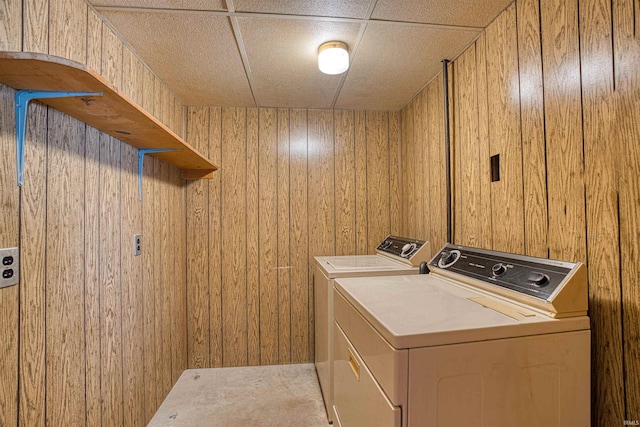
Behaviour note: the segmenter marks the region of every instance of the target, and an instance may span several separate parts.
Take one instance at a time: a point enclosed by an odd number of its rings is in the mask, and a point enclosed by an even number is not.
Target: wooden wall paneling
[[[163,303],[166,278],[165,264],[161,262],[166,245],[161,232],[164,225],[163,208],[166,204],[166,199],[163,194],[162,183],[166,179],[161,168],[163,163],[155,157],[147,156],[147,161],[153,165],[152,171],[154,200],[153,213],[153,228],[150,235],[154,242],[153,251],[153,267],[155,280],[153,284],[154,292],[154,329],[155,341],[154,364],[156,383],[156,401],[159,406],[166,396],[165,391],[167,364],[171,359],[167,360],[167,353],[165,345],[165,338],[163,328],[163,320],[167,315]],[[159,85],[154,78],[154,97],[158,101]],[[159,103],[155,102],[156,107],[154,113],[159,115],[162,107],[158,108]]]
[[[477,77],[477,97],[478,119],[478,140],[479,162],[479,187],[480,191],[479,198],[478,239],[479,244],[485,248],[489,249],[493,249],[493,238],[491,204],[491,194],[490,143],[487,70],[486,51],[486,35],[484,32],[476,41],[475,45]],[[546,233],[546,228],[539,233]]]
[[[223,363],[222,298],[222,254],[221,250],[222,228],[222,196],[223,184],[221,176],[225,173],[226,164],[222,164],[222,110],[218,108],[209,108],[209,157],[214,164],[221,165],[220,173],[215,173],[213,179],[209,181],[209,288],[210,298],[209,302],[210,318],[210,367],[221,367]],[[234,166],[230,165],[229,169]]]
[[[144,66],[127,45],[122,47],[122,71],[123,93],[131,99],[138,105],[142,105],[143,87],[143,78]]]
[[[103,25],[102,37],[101,64],[101,75],[119,89],[123,90],[123,43],[113,31],[108,26]]]
[[[165,88],[160,80],[154,76],[154,98],[152,102],[153,106],[149,112],[154,115],[154,117],[164,124],[166,123],[164,119],[164,107],[163,96],[166,92],[166,88]]]
[[[327,110],[309,110],[308,114],[309,186],[312,190],[309,195],[309,224],[310,228],[309,238],[310,256],[331,255],[335,254],[335,240],[334,236],[335,218],[334,183],[334,153],[333,120],[332,112]]]
[[[142,256],[134,257],[133,252],[133,235],[142,233],[142,205],[138,195],[138,150],[126,144],[122,144],[121,197],[122,214],[121,225],[122,229],[121,240],[122,263],[123,337],[123,363],[124,425],[142,425],[147,421],[144,411],[144,405],[139,404],[144,401],[144,389],[143,310],[139,309],[143,306],[142,270],[143,264]],[[143,76],[144,66],[127,46],[122,46],[122,91],[135,102],[141,105],[143,96]]]
[[[259,108],[248,108],[247,113],[247,234],[247,285],[248,357],[248,365],[260,365],[260,279],[259,246],[259,208],[260,204],[259,189]]]
[[[415,172],[414,179],[414,193],[415,221],[415,227],[414,232],[410,237],[425,239],[425,207],[424,205],[425,197],[423,173],[424,169],[422,164],[425,141],[424,122],[424,114],[425,110],[424,99],[419,92],[412,101],[414,106],[413,115],[413,123],[414,135],[413,139],[414,155],[412,159],[406,159],[413,163]]]
[[[400,133],[401,123],[400,125],[401,117],[400,112],[389,112],[389,160],[390,182],[390,216],[391,226],[390,233],[397,236],[401,234],[401,222],[402,218],[401,203],[400,149],[401,145]],[[427,165],[426,170],[430,170],[431,165]]]
[[[222,236],[222,240],[225,244],[225,249],[222,254],[222,321],[224,326],[223,333],[223,366],[239,366],[246,365],[247,357],[246,252],[246,110],[239,108],[223,108],[222,113],[222,162],[226,170],[222,177]]]
[[[458,99],[459,95],[457,87],[459,64],[456,60],[449,66],[452,72],[448,73],[449,85],[449,96],[450,100],[449,107],[450,126],[451,130],[450,135],[450,171],[452,207],[452,223],[454,227],[452,231],[452,240],[457,244],[462,244],[462,239],[464,234],[463,205],[462,194],[461,194],[463,183],[462,172],[463,164],[462,143],[458,136],[460,123],[460,105],[463,103]]]
[[[157,210],[155,206],[155,159],[149,158],[144,162],[143,173],[143,208],[142,231],[143,236],[149,236],[144,241],[143,262],[143,297],[144,304],[143,308],[144,320],[144,357],[145,397],[144,402],[146,419],[150,420],[161,401],[159,396],[156,363],[157,342],[159,338],[156,338],[156,277],[155,261],[158,243],[154,237],[155,227],[155,215]],[[157,316],[161,315],[158,309]]]
[[[105,26],[102,20],[92,8],[89,8],[87,18],[87,42],[86,61],[87,67],[93,70],[100,71],[102,70],[103,28]]]
[[[160,114],[162,123],[171,129],[172,125],[172,116],[171,97],[171,93],[167,87],[159,80],[156,80],[159,87],[160,98],[158,100],[161,106],[161,110]]]
[[[186,300],[185,277],[183,273],[184,258],[183,243],[185,239],[181,213],[185,208],[182,198],[182,185],[179,168],[169,165],[168,191],[169,205],[169,235],[170,249],[166,256],[167,261],[173,268],[170,276],[171,280],[169,292],[170,302],[171,334],[171,353],[172,357],[171,372],[171,387],[176,383],[182,372],[186,367],[186,361],[183,350],[186,346],[185,338]],[[172,263],[172,258],[176,260]]]
[[[183,235],[182,223],[180,224],[181,215],[180,211],[182,206],[180,194],[182,189],[179,170],[174,166],[169,165],[169,178],[167,182],[169,206],[169,241],[173,250],[169,252],[176,257],[176,262],[169,263],[170,277],[169,299],[171,318],[171,353],[172,357],[171,366],[171,388],[187,365],[183,356],[184,337],[183,321],[186,316],[185,308],[183,305],[185,289],[185,280],[182,274],[183,264],[183,259],[181,255]],[[181,127],[182,118],[180,102],[167,87],[168,97],[168,118],[169,128],[179,135],[183,135]]]
[[[445,142],[445,128],[444,123],[445,119],[444,106],[444,77],[441,73],[437,79],[437,85],[436,90],[438,101],[437,103],[438,107],[437,114],[439,126],[437,125],[438,140],[439,142],[436,148],[439,153],[437,156],[439,159],[438,178],[436,181],[439,185],[440,202],[439,203],[441,211],[441,226],[439,230],[442,242],[447,242],[447,223],[448,207],[446,190],[447,186],[446,156],[447,150]]]
[[[2,45],[1,50],[10,51],[18,51],[42,53],[48,53],[49,39],[48,40],[49,0],[31,0],[25,1],[13,0],[2,3],[10,7],[11,12],[4,11],[4,16],[11,17],[5,21],[10,24],[11,30],[5,30],[4,34],[11,35],[8,39],[16,43],[15,47],[11,48]],[[20,23],[22,23],[22,46],[19,45],[20,37],[16,37],[12,31],[20,31]],[[20,15],[20,6],[22,2],[23,8]]]
[[[0,247],[14,247],[19,245],[19,191],[16,180],[15,145],[15,133],[9,130],[15,128],[14,101],[14,90],[0,84],[0,148],[4,154],[0,163],[0,213],[4,218],[0,223]],[[19,284],[11,287],[0,289],[0,327],[4,328],[2,346],[0,352],[0,425],[12,426],[17,425],[18,415],[18,358],[19,354],[18,345],[19,287],[24,286],[24,278]]]
[[[520,115],[517,38],[515,3],[513,4],[486,28],[487,52],[487,70],[490,141],[490,155],[500,154],[500,181],[491,183],[492,223],[495,229],[501,229],[500,233],[494,233],[493,245],[494,249],[517,253],[524,253],[524,231],[522,157]]]
[[[23,9],[22,2],[19,0],[5,0],[0,6],[0,15],[3,18],[0,22],[0,51],[20,51],[22,46],[22,17]],[[32,8],[28,7],[27,11],[31,12]]]
[[[84,173],[85,182],[84,199],[85,210],[84,215],[85,226],[84,235],[84,287],[85,323],[84,327],[85,341],[85,365],[86,425],[101,425],[102,400],[101,391],[101,342],[100,269],[101,258],[100,249],[100,132],[93,128],[86,126],[85,160]]]
[[[143,306],[142,279],[142,256],[134,256],[134,240],[133,236],[142,232],[142,208],[138,196],[138,150],[126,144],[120,144],[122,152],[121,189],[121,239],[120,243],[121,251],[122,311],[122,354],[124,409],[123,417],[124,425],[144,425],[147,420],[144,413],[144,406],[139,403],[144,402],[143,337],[143,319],[141,307]]]
[[[171,108],[171,128],[178,136],[184,137],[184,117],[185,111],[180,99],[171,92],[170,94]]]
[[[169,166],[169,178],[167,182],[169,203],[169,239],[173,249],[169,258],[174,255],[176,262],[170,263],[171,275],[171,285],[169,291],[171,319],[171,352],[172,356],[171,373],[171,387],[175,383],[186,366],[186,361],[184,350],[186,346],[184,329],[186,316],[185,289],[185,278],[183,274],[184,264],[184,255],[182,251],[184,239],[184,223],[180,223],[183,216],[181,212],[185,209],[182,198],[183,188],[179,170],[174,166]],[[184,135],[182,131],[182,123],[183,119],[181,103],[173,93],[168,90],[169,127],[178,135]]]
[[[621,261],[621,279],[622,283],[624,366],[626,408],[625,420],[635,420],[640,418],[640,293],[637,285],[640,281],[640,267],[637,261],[640,257],[640,201],[637,197],[640,192],[640,148],[637,142],[640,138],[640,79],[637,73],[637,68],[640,61],[640,33],[638,29],[640,22],[640,5],[638,1],[626,0],[613,2],[614,53],[616,98],[616,125],[614,129],[614,137],[618,142],[618,151],[625,154],[619,158],[619,183],[618,187],[620,211],[620,247]]]
[[[313,265],[315,256],[330,255],[335,254],[335,201],[334,197],[335,185],[334,141],[333,134],[333,116],[331,111],[325,110],[307,110],[307,139],[308,167],[307,171],[308,199],[308,228],[309,266]],[[314,317],[311,315],[309,325],[309,337],[314,336]],[[315,349],[313,340],[310,340],[310,358],[314,353]],[[358,155],[358,131],[356,131],[356,160]],[[310,289],[310,301],[312,301],[313,289]],[[313,274],[310,267],[309,274],[311,278]],[[310,302],[310,311],[314,303]],[[357,192],[355,197],[360,197]]]
[[[21,342],[19,357],[19,424],[31,426],[44,426],[45,416],[45,286],[46,214],[47,114],[47,107],[39,103],[31,103],[27,116],[25,150],[25,165],[26,177],[20,192],[20,233],[21,243],[20,264],[29,267],[21,269],[20,288],[20,338]],[[7,182],[7,186],[14,187],[16,182]],[[9,162],[11,157],[3,150]],[[11,215],[2,215],[5,219]]]
[[[375,248],[389,233],[390,228],[389,201],[389,174],[388,113],[370,111],[366,113],[367,145],[367,161],[368,215],[368,253],[375,253]]]
[[[155,82],[156,78],[148,67],[144,66],[143,69],[142,81],[143,89],[143,94],[141,102],[141,107],[154,116],[155,106]]]
[[[548,0],[541,0],[541,22],[543,73],[547,161],[547,177],[549,229],[548,234],[549,254],[550,258],[578,261],[586,261],[585,205],[583,167],[581,109],[579,43],[577,2],[573,0],[552,1]]]
[[[100,319],[101,341],[101,372],[102,422],[107,425],[123,424],[123,394],[122,303],[121,262],[120,189],[121,143],[105,134],[100,134],[100,217],[99,221],[100,233]]]
[[[86,59],[87,12],[88,8],[84,0],[59,0],[59,1],[48,1],[49,13],[49,23],[48,27],[49,39],[49,46],[48,53],[52,55],[58,56],[73,60],[81,63],[85,63]]]
[[[335,153],[336,217],[336,255],[352,255],[356,252],[355,225],[355,214],[356,210],[355,203],[355,178],[356,174],[355,143],[355,118],[353,110],[334,110],[335,134]]]
[[[542,71],[539,0],[521,0],[516,3],[517,17],[521,121],[522,140],[525,243],[525,253],[531,256],[546,257],[548,253],[547,234],[548,225],[544,125],[544,109]]]
[[[427,127],[427,140],[430,158],[430,162],[427,170],[429,186],[427,190],[430,196],[428,208],[430,217],[430,228],[428,234],[432,252],[436,251],[446,242],[446,217],[442,217],[446,212],[446,207],[442,206],[445,200],[445,194],[442,190],[442,172],[444,165],[444,142],[441,133],[443,126],[443,121],[440,113],[442,101],[441,92],[442,79],[434,79],[426,88],[427,97],[426,101],[428,106],[426,123]]]
[[[591,319],[593,335],[592,363],[595,369],[592,376],[595,393],[595,405],[592,415],[596,425],[605,425],[616,419],[625,420],[624,361],[622,327],[620,272],[620,253],[610,249],[620,247],[618,185],[619,153],[623,153],[612,130],[615,108],[613,95],[614,69],[611,4],[609,0],[587,0],[579,2],[580,36],[580,57],[582,84],[582,107],[587,233],[587,250]]]
[[[85,160],[85,294],[85,362],[86,421],[87,425],[101,425],[102,402],[101,389],[101,371],[102,351],[101,347],[100,262],[100,132],[93,128],[86,126]],[[101,70],[102,64],[102,22],[93,9],[88,9],[87,36],[87,65],[96,70]]]
[[[456,211],[459,212],[460,221],[456,227],[459,237],[455,240],[463,245],[474,246],[479,246],[479,229],[481,182],[479,174],[479,163],[483,160],[479,158],[478,123],[478,105],[475,49],[467,49],[456,61],[457,104],[456,109],[458,113],[457,127],[458,131],[456,140],[460,142],[455,145],[459,148],[457,176],[461,179],[456,186],[459,199]]]
[[[107,135],[101,134],[100,141],[100,290],[101,367],[102,417],[103,424],[112,425],[123,423],[123,404],[124,390],[123,386],[122,307],[121,255],[120,192],[121,142]],[[122,42],[107,26],[103,26],[101,73],[104,77],[118,88],[122,88]]]
[[[147,234],[150,238],[146,248],[148,255],[151,259],[150,267],[153,271],[150,275],[154,282],[149,284],[149,292],[152,299],[153,324],[149,325],[153,332],[153,354],[148,355],[152,364],[150,368],[155,379],[154,396],[156,407],[160,405],[165,397],[167,363],[170,363],[165,344],[165,335],[163,317],[167,316],[163,302],[166,279],[166,270],[162,262],[163,252],[167,248],[161,231],[165,223],[166,215],[163,209],[166,204],[166,197],[163,193],[162,184],[166,178],[163,168],[163,162],[152,156],[145,156],[144,168],[146,175],[148,166],[149,178],[143,180],[143,203],[150,203],[150,212],[143,208],[143,228],[149,227]],[[153,195],[145,202],[146,191]],[[154,96],[158,87],[154,76]],[[144,188],[148,180],[148,190]],[[157,109],[157,102],[152,100]]]
[[[259,186],[259,243],[260,287],[260,330],[261,364],[277,364],[279,347],[278,338],[278,235],[278,133],[277,110],[273,108],[260,109],[259,127],[259,169],[260,173]]]
[[[156,265],[157,272],[156,311],[156,325],[157,349],[156,357],[158,374],[158,389],[160,402],[164,399],[173,385],[172,376],[173,376],[172,365],[174,361],[172,351],[172,334],[173,330],[172,313],[172,300],[174,285],[174,263],[167,260],[167,255],[172,249],[172,245],[169,241],[171,234],[170,226],[171,216],[170,198],[169,197],[170,165],[155,158],[156,189],[156,212],[154,238],[158,239]],[[169,128],[171,124],[170,92],[159,79],[155,79],[155,104],[154,111],[159,120]]]
[[[188,340],[188,368],[204,368],[210,366],[209,303],[210,299],[209,290],[209,235],[208,231],[209,219],[209,184],[207,180],[194,180],[188,182],[186,191],[188,216],[187,214],[187,274],[188,292],[187,296]],[[209,109],[205,107],[189,107],[187,111],[187,141],[207,158],[209,154]]]
[[[290,363],[291,359],[291,273],[290,250],[290,150],[289,123],[289,109],[278,109],[277,114],[277,208],[278,215],[277,224],[277,265],[278,279],[277,283],[279,356],[278,360],[280,364]]]
[[[420,160],[419,175],[422,182],[422,191],[420,196],[421,206],[420,234],[415,237],[425,240],[430,241],[431,222],[433,213],[430,208],[431,202],[431,195],[429,187],[430,183],[429,176],[432,165],[428,135],[428,121],[429,109],[433,107],[428,104],[427,90],[423,90],[419,95],[421,99],[422,108],[421,117],[422,124],[420,134],[421,132],[422,145],[421,150],[422,156]],[[393,151],[388,154],[393,157]]]
[[[173,385],[172,378],[172,365],[173,359],[171,351],[172,329],[172,304],[171,300],[173,284],[173,263],[167,261],[168,255],[173,249],[169,241],[170,235],[170,207],[169,192],[170,164],[155,158],[155,165],[154,171],[156,178],[156,200],[155,231],[153,237],[158,243],[155,247],[157,255],[155,267],[156,275],[156,363],[159,398],[160,402],[165,398]]]
[[[186,201],[186,181],[182,180],[180,169],[173,167],[174,188],[176,200],[177,212],[177,231],[176,235],[177,243],[179,247],[180,261],[176,270],[176,280],[179,286],[177,295],[179,311],[179,317],[177,318],[178,336],[178,366],[174,366],[174,384],[184,370],[188,368],[187,335],[187,301],[188,283],[186,279],[186,219],[188,215]]]
[[[367,214],[368,210],[367,191],[367,157],[366,134],[366,113],[363,111],[356,111],[355,114],[355,210],[355,226],[356,254],[367,254],[367,244],[368,240],[367,233],[368,229]]]
[[[144,404],[145,418],[147,422],[151,419],[161,401],[159,397],[156,364],[156,300],[156,247],[158,243],[155,238],[155,176],[154,171],[155,159],[147,156],[143,166],[142,225],[142,232],[144,247],[142,255],[143,259],[142,283],[143,295],[143,349],[144,365],[143,369],[144,377]],[[144,68],[143,73],[143,93],[142,102],[145,109],[153,108],[155,79],[150,70]]]
[[[414,203],[415,199],[415,157],[414,134],[413,124],[414,108],[414,103],[412,100],[403,110],[402,122],[403,130],[403,146],[401,162],[403,174],[402,178],[403,184],[403,212],[404,220],[403,235],[408,237],[415,234],[415,212],[416,208]]]
[[[624,347],[624,368],[626,408],[625,420],[633,420],[640,418],[640,370],[640,292],[637,285],[640,281],[640,267],[637,261],[640,257],[640,201],[637,196],[640,192],[640,148],[637,142],[640,138],[640,99],[639,82],[636,75],[633,90],[619,85],[621,92],[617,110],[621,121],[619,129],[621,133],[620,144],[625,155],[621,158],[619,187],[620,195],[620,242],[623,315]]]
[[[46,290],[46,316],[45,320],[46,352],[46,408],[46,425],[79,425],[85,423],[85,374],[84,361],[84,266],[77,261],[84,257],[84,247],[76,242],[84,240],[84,146],[85,140],[83,124],[51,108],[49,112],[48,136],[49,140],[47,174],[47,183]]]
[[[312,354],[309,349],[313,341],[313,331],[310,327],[313,303],[312,281],[309,281],[308,235],[307,182],[307,110],[290,110],[290,173],[292,178],[290,185],[290,198],[291,214],[290,218],[291,272],[291,330],[292,348],[291,363],[298,363],[307,362],[313,360]]]

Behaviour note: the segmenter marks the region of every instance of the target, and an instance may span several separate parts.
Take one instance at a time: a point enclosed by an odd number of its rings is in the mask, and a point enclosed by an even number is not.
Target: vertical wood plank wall
[[[399,114],[383,112],[279,109],[188,107],[187,112],[187,140],[201,152],[206,153],[220,167],[214,180],[188,182],[187,187],[187,268],[188,364],[189,368],[309,362],[313,360],[313,301],[312,262],[315,255],[372,253],[379,242],[392,231],[399,232],[400,206],[398,182]]]
[[[20,246],[21,278],[19,286],[0,289],[0,426],[86,425],[90,426],[145,425],[186,365],[186,188],[176,168],[151,157],[145,158],[144,201],[138,201],[137,150],[36,101],[30,105],[28,114],[24,186],[16,186],[14,90],[0,84],[0,228],[0,247]],[[1,3],[0,50],[50,53],[86,63],[177,133],[183,134],[183,106],[82,0],[9,0]],[[143,234],[143,256],[133,257],[133,234]]]
[[[43,52],[71,58],[95,69],[221,167],[212,180],[183,183],[174,167],[150,157],[145,160],[142,203],[137,200],[136,150],[42,104],[32,103],[28,117],[24,187],[16,187],[13,90],[0,85],[0,215],[0,247],[21,246],[21,285],[0,290],[0,425],[145,425],[184,368],[306,362],[313,359],[312,260],[315,255],[368,253],[389,232],[430,240],[435,249],[446,242],[446,219],[442,76],[437,77],[399,113],[386,112],[188,107],[185,124],[182,105],[82,0],[6,0],[0,6],[0,50]],[[640,419],[640,103],[640,9],[637,0],[517,0],[450,66],[454,243],[588,263],[592,326],[593,426],[607,426]],[[500,182],[490,181],[489,156],[500,155]],[[133,233],[143,233],[143,257],[131,256]]]
[[[454,243],[587,263],[589,275],[589,311],[592,329],[592,425],[606,427],[640,419],[640,199],[640,38],[637,3],[630,0],[517,0],[483,31],[483,35],[451,64],[451,94]],[[401,111],[402,123],[402,229],[404,234],[432,240],[436,247],[444,243],[443,153],[442,116],[442,78],[435,79]],[[490,182],[489,156],[500,155],[500,181]],[[419,163],[425,150],[432,154],[429,163]],[[429,186],[419,186],[425,176],[431,181]],[[432,224],[431,231],[420,223]]]

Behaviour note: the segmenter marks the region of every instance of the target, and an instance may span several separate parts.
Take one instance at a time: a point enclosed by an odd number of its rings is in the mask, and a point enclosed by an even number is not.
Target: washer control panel
[[[408,264],[415,266],[419,265],[423,261],[427,261],[430,256],[430,249],[429,242],[425,241],[389,235],[380,243],[376,249],[377,253],[400,260]]]
[[[496,286],[504,288],[543,300],[549,301],[556,291],[573,272],[578,264],[486,250],[447,244],[430,261],[429,266],[438,268],[452,272]]]

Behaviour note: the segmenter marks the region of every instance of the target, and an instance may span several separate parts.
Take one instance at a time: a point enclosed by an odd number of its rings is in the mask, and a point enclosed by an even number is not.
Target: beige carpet
[[[264,427],[276,426],[325,427],[329,426],[313,364],[205,369],[193,369],[184,371],[150,422],[151,427],[178,426],[193,427],[200,426],[249,427],[255,426]]]

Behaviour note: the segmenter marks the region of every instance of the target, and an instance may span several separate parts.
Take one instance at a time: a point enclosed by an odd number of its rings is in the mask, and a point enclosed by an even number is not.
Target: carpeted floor
[[[218,426],[231,427],[280,427],[289,426],[312,427],[325,427],[329,426],[313,364],[205,369],[192,369],[184,371],[150,422],[148,427],[194,427],[201,426],[214,427]]]

